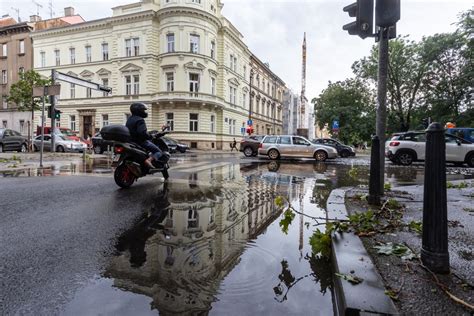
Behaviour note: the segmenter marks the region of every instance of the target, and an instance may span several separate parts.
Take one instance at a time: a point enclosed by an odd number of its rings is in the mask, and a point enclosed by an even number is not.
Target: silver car
[[[86,148],[86,144],[76,141],[68,139],[66,136],[59,134],[55,134],[55,152],[83,152]],[[52,135],[48,134],[44,134],[44,151],[51,151],[51,139]],[[35,151],[39,151],[41,147],[41,135],[35,137],[33,144]]]
[[[268,155],[269,159],[275,160],[282,157],[299,158],[313,158],[317,161],[323,161],[337,157],[337,150],[331,147],[312,143],[307,139],[301,136],[289,135],[266,135],[260,144],[258,152],[261,155]]]

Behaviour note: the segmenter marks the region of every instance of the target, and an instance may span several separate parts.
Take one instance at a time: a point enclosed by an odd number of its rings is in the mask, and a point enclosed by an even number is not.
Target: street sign
[[[253,124],[252,120],[250,118],[247,122],[247,123],[248,126],[252,126]]]
[[[61,86],[58,84],[54,85],[48,86],[37,86],[33,87],[33,96],[36,97],[40,97],[50,95],[59,95]]]
[[[240,130],[242,135],[245,135],[246,130],[245,127],[241,127],[241,129]]]

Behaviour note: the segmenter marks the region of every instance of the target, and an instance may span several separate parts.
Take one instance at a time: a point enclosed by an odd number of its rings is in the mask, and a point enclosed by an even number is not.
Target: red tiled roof
[[[76,15],[72,16],[68,16],[59,18],[63,21],[72,25],[72,24],[76,24],[85,22],[85,20],[79,15]]]
[[[0,27],[2,27],[12,25],[17,23],[17,22],[14,18],[10,17],[5,17],[7,18],[1,18],[0,21]]]

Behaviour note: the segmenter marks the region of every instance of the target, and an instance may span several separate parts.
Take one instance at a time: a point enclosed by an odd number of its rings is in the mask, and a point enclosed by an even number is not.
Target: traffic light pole
[[[46,118],[45,115],[45,99],[47,94],[46,91],[47,90],[46,86],[44,87],[43,88],[43,102],[42,107],[41,132],[41,136],[40,155],[40,166],[42,169],[43,165],[43,161],[44,141],[44,127]]]
[[[51,142],[51,152],[55,153],[55,105],[56,99],[54,95],[53,94],[50,98],[51,110],[51,126],[50,130]],[[55,70],[51,70],[51,85],[55,85]]]
[[[385,142],[386,120],[386,106],[387,84],[389,50],[388,40],[389,42],[388,29],[390,28],[383,27],[379,27],[379,56],[378,77],[377,84],[378,82],[377,97],[376,124],[376,135],[378,136],[380,143],[379,155],[380,189],[380,194],[384,195],[384,183],[385,161]]]

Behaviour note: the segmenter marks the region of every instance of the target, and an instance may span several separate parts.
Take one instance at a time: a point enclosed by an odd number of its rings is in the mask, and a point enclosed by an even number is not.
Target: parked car
[[[243,154],[247,157],[256,156],[258,155],[258,151],[259,145],[262,140],[265,136],[266,135],[250,135],[252,136],[247,136],[242,139],[240,143],[240,147],[239,151],[245,153]]]
[[[85,144],[81,142],[68,139],[64,135],[58,134],[49,135],[51,134],[44,134],[44,141],[43,147],[45,151],[51,151],[51,138],[55,136],[55,152],[83,152],[87,148]],[[34,138],[33,145],[35,151],[39,151],[41,147],[41,139],[43,135],[39,135]]]
[[[349,146],[345,145],[337,140],[330,138],[320,138],[318,139],[314,139],[311,141],[315,144],[319,144],[323,145],[330,146],[336,149],[338,153],[338,155],[344,158],[351,156],[355,156],[356,154],[354,148]]]
[[[405,133],[399,133],[393,137],[387,145],[385,154],[387,158],[395,164],[410,165],[415,161],[425,161],[426,139],[426,132],[407,132]],[[445,134],[446,148],[446,161],[455,163],[459,165],[466,163],[471,167],[474,167],[474,144],[464,139],[449,134]]]
[[[101,154],[109,149],[110,148],[108,147],[113,148],[113,142],[111,141],[104,140],[101,135],[100,133],[101,132],[97,133],[91,138],[92,143],[92,147],[95,154]]]
[[[177,152],[184,153],[189,149],[188,145],[179,142],[179,141],[167,136],[162,137],[162,138],[168,146],[172,152]]]
[[[11,151],[16,151],[25,152],[28,150],[27,139],[18,132],[10,129],[0,128],[0,152]]]
[[[324,161],[329,158],[330,159],[337,157],[337,150],[332,147],[312,143],[307,139],[301,136],[287,135],[266,135],[263,139],[259,146],[258,154],[267,155],[271,160],[276,160],[282,157],[299,158],[313,158],[317,161]]]
[[[63,127],[58,127],[55,129],[55,133],[60,134],[61,134],[72,140],[78,141],[82,141],[81,140],[79,136],[77,136],[77,132],[71,130],[71,129]],[[52,131],[50,126],[45,126],[44,129],[44,134],[51,134]],[[41,132],[41,126],[37,126],[36,136],[43,134]]]
[[[448,128],[446,131],[446,133],[451,134],[458,137],[462,138],[473,143],[474,143],[474,128]]]

